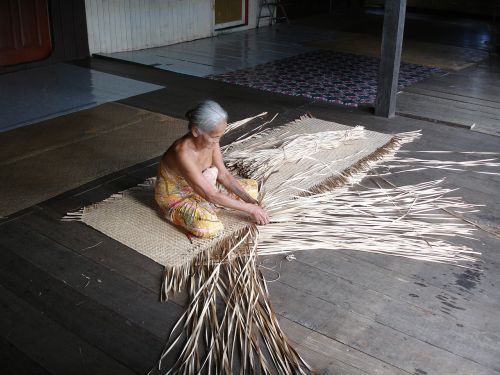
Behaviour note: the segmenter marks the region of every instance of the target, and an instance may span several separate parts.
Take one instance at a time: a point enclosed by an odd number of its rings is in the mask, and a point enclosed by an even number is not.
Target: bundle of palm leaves
[[[261,181],[265,180],[273,173],[277,171],[287,163],[294,163],[306,158],[310,158],[314,154],[323,150],[332,150],[352,140],[365,138],[365,133],[364,128],[360,126],[347,130],[340,130],[327,131],[316,133],[294,134],[286,136],[281,139],[276,139],[272,137],[268,137],[264,138],[262,134],[259,134],[261,141],[257,143],[247,144],[245,148],[233,148],[223,156],[227,166],[241,175]]]

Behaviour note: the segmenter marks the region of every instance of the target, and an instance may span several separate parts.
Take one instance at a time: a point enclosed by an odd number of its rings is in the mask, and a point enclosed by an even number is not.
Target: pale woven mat
[[[154,180],[150,180],[143,185],[127,190],[93,206],[86,207],[83,212],[82,221],[112,238],[165,266],[174,267],[187,266],[200,252],[213,248],[220,242],[248,226],[248,221],[243,214],[222,210],[217,214],[226,227],[223,233],[219,238],[210,240],[202,239],[194,239],[191,245],[185,234],[164,219],[154,200]],[[320,161],[329,164],[333,175],[339,174],[360,160],[368,156],[389,142],[393,136],[375,132],[367,131],[367,139],[349,141],[349,143],[331,151],[324,151],[311,155],[318,160],[303,160],[295,164],[288,164],[282,170],[271,177],[266,184],[266,189],[271,190],[298,172],[303,172]],[[270,136],[281,137],[285,134],[300,133],[312,133],[330,130],[346,130],[350,128],[336,123],[309,118],[294,122],[271,132]],[[304,189],[322,182],[320,180],[302,184]],[[260,142],[257,138],[247,142]]]
[[[488,53],[484,51],[460,47],[409,40],[405,40],[402,53],[401,60],[406,63],[417,64],[436,67],[450,71],[457,71],[468,67],[482,60],[488,58]],[[329,40],[319,40],[306,43],[305,45],[309,47],[315,48],[375,57],[380,57],[380,51],[381,41],[379,37],[372,36],[364,34],[348,33],[339,33],[336,38]]]
[[[101,177],[159,156],[168,148],[173,141],[187,132],[187,121],[116,103],[108,103],[103,105],[4,133],[0,138],[0,216],[5,216],[36,204]]]

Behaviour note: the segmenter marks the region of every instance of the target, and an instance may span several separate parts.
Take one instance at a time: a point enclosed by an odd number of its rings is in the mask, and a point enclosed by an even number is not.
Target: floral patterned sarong
[[[215,206],[196,193],[183,177],[174,174],[168,171],[160,165],[155,188],[155,200],[163,210],[166,218],[174,224],[182,227],[195,236],[205,238],[213,238],[220,234],[224,228],[223,224],[218,218],[215,211]],[[221,185],[217,183],[218,168],[214,167],[210,167],[202,172],[204,177],[214,186],[219,190],[228,194],[235,199],[241,199],[233,193],[230,193]],[[239,179],[238,181],[242,187],[252,198],[257,199],[258,193],[258,186],[257,181],[250,179]]]

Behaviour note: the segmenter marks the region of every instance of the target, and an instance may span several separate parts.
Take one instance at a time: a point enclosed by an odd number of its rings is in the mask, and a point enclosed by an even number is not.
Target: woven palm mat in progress
[[[128,246],[164,266],[174,268],[189,266],[198,254],[208,250],[234,237],[235,233],[246,228],[249,223],[247,217],[235,211],[219,210],[218,215],[226,227],[221,237],[211,240],[194,238],[191,243],[183,232],[167,222],[164,218],[154,199],[154,178],[139,186],[115,195],[96,205],[84,207],[82,221],[114,239]],[[367,132],[367,138],[354,140],[336,149],[318,152],[313,159],[307,159],[279,171],[271,176],[266,183],[266,189],[272,190],[299,172],[309,169],[317,164],[319,160],[331,162],[331,175],[336,175],[368,156],[391,141],[393,136],[374,132]],[[345,131],[352,128],[339,124],[315,119],[305,119],[286,126],[273,134],[278,138],[285,134],[313,133],[336,130]],[[300,188],[308,189],[321,182],[321,180],[306,180],[301,183]],[[239,148],[258,142],[259,138],[249,140]]]
[[[446,214],[445,209],[469,210],[473,207],[454,197],[446,196],[451,191],[440,187],[440,180],[410,186],[398,187],[391,186],[353,190],[363,178],[384,164],[386,168],[408,165],[406,159],[397,160],[395,154],[401,146],[419,137],[419,132],[389,135],[307,117],[302,118],[280,127],[261,131],[259,127],[222,149],[226,166],[242,176],[257,179],[262,183],[261,198],[271,218],[271,223],[260,228],[252,224],[245,215],[222,209],[218,214],[225,226],[224,234],[213,240],[194,239],[191,244],[184,233],[167,222],[154,202],[154,179],[150,179],[139,186],[114,195],[106,200],[66,216],[65,220],[79,220],[165,266],[162,290],[162,299],[185,288],[188,293],[188,303],[184,314],[173,328],[158,365],[151,373],[201,373],[230,374],[236,369],[245,374],[303,374],[313,371],[291,345],[281,329],[271,306],[265,280],[260,272],[257,255],[284,254],[301,250],[329,249],[366,251],[450,264],[473,263],[478,253],[444,240],[448,236],[471,236],[472,226]],[[412,158],[413,163],[422,168],[421,161]]]

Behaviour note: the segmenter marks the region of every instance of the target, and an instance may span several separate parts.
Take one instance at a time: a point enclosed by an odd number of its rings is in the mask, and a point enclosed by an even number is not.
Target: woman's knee
[[[213,238],[218,236],[223,231],[224,227],[223,223],[219,220],[206,222],[206,220],[195,220],[190,226],[186,228],[190,233],[197,237],[204,238]]]
[[[223,223],[218,218],[214,211],[210,208],[201,206],[194,207],[190,205],[186,205],[183,207],[178,207],[171,215],[171,220],[174,224],[179,225],[195,236],[202,238],[212,238],[218,236],[224,228]]]

